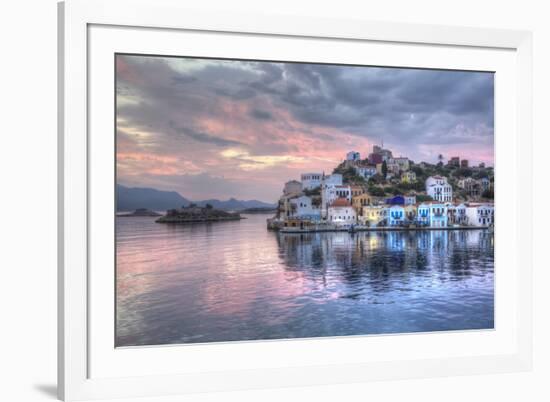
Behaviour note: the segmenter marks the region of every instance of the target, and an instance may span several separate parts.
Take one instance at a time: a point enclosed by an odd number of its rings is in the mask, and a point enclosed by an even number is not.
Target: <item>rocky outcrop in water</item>
[[[192,206],[188,207],[168,210],[165,215],[156,220],[157,223],[194,223],[207,222],[230,221],[243,219],[239,213],[228,212],[212,208],[208,206],[204,207]]]
[[[118,214],[117,216],[122,217],[158,217],[163,215],[159,213],[146,208],[139,208],[134,211],[134,212],[122,214]]]

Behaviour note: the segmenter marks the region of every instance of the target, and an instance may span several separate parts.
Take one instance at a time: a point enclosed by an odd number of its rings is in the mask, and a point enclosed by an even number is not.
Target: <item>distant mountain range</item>
[[[133,211],[139,208],[145,208],[157,211],[164,211],[168,209],[178,208],[194,203],[199,206],[211,205],[217,209],[237,211],[249,208],[275,208],[276,204],[271,204],[256,200],[238,200],[234,198],[223,201],[215,199],[196,201],[192,201],[182,196],[178,193],[174,191],[163,191],[151,188],[146,188],[128,187],[121,185],[117,185],[117,211]]]

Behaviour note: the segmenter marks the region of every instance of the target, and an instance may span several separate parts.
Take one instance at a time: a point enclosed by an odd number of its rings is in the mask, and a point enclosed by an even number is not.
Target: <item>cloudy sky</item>
[[[493,92],[493,73],[487,73],[244,61],[118,55],[116,66],[117,92],[117,175],[119,184],[178,191],[182,196],[194,200],[239,198],[273,202],[280,194],[285,181],[299,178],[301,172],[331,172],[349,150],[357,150],[366,158],[373,145],[382,143],[397,156],[407,156],[416,162],[425,161],[435,163],[440,152],[446,158],[459,156],[475,163],[493,164]]]

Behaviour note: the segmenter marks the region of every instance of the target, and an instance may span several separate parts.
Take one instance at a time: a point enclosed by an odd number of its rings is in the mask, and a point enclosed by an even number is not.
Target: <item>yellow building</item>
[[[366,188],[364,186],[356,185],[351,185],[350,188],[351,193],[352,197],[358,196],[363,194],[366,192]]]
[[[401,182],[404,183],[412,183],[416,182],[416,174],[412,171],[405,171],[407,172],[403,172],[401,176]]]
[[[367,193],[362,194],[352,197],[352,205],[356,212],[357,216],[362,216],[364,206],[372,205],[373,203],[373,197]]]
[[[378,226],[381,222],[386,219],[386,207],[381,205],[367,205],[362,207],[362,215],[357,219],[363,224],[372,227]]]

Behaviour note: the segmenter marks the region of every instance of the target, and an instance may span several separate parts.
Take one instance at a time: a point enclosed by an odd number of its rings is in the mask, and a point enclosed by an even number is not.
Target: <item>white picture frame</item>
[[[531,57],[532,40],[530,32],[487,29],[420,25],[352,20],[323,20],[298,16],[252,15],[202,12],[188,9],[178,0],[69,0],[59,4],[59,340],[58,382],[59,398],[66,400],[152,396],[182,393],[355,382],[361,381],[530,370],[532,362],[531,307],[532,254],[531,109]],[[218,38],[230,37],[235,45],[226,56],[242,52],[246,56],[255,46],[252,42],[302,41],[319,42],[319,46],[335,46],[331,62],[346,58],[347,46],[371,46],[379,48],[380,59],[391,65],[402,63],[413,66],[440,68],[494,68],[503,79],[495,84],[498,114],[496,120],[496,159],[498,166],[496,193],[500,199],[497,214],[510,216],[507,232],[497,239],[506,247],[497,248],[497,266],[507,264],[499,285],[501,290],[495,308],[503,317],[493,334],[463,333],[409,335],[273,342],[254,342],[232,347],[178,346],[116,352],[108,346],[111,335],[108,319],[100,321],[110,303],[98,303],[94,293],[114,290],[108,275],[104,277],[91,272],[90,263],[96,258],[89,242],[99,232],[108,234],[109,228],[90,217],[90,211],[105,198],[112,200],[112,187],[98,190],[93,178],[101,174],[93,160],[111,152],[109,141],[96,141],[95,129],[112,125],[108,112],[101,114],[95,106],[114,89],[103,85],[109,78],[101,72],[102,56],[121,50],[117,46],[150,53],[160,41],[161,34],[164,51],[170,52],[170,46],[178,46],[178,35],[214,35]],[[359,353],[352,360],[345,352],[369,347],[395,349],[395,356],[367,360]],[[391,46],[426,52],[424,61],[415,60],[406,50],[392,58]],[[204,356],[204,367],[195,370],[183,367],[181,356],[188,356],[191,363]],[[449,343],[455,346],[453,354],[426,353],[432,339],[434,348],[448,349]],[[445,52],[447,60],[439,62],[430,49]],[[403,353],[412,345],[425,345],[412,354]],[[333,351],[319,359],[318,347]],[[224,356],[225,365],[214,364],[215,356]],[[261,58],[270,58],[270,48],[265,46]],[[139,361],[152,370],[140,370]],[[265,356],[262,362],[254,361],[257,356]],[[498,96],[509,95],[499,104]]]

